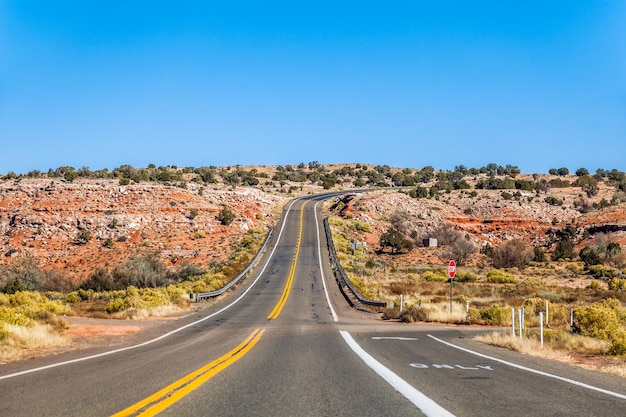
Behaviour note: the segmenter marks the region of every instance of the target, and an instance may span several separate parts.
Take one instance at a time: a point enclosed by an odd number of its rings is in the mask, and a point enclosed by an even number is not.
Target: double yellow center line
[[[306,205],[306,201],[301,209],[301,214],[300,218],[299,229],[294,258],[291,267],[287,282],[284,289],[280,299],[276,305],[273,310],[267,318],[271,320],[277,318],[282,310],[286,302],[290,292],[292,285],[296,269],[301,242],[302,235],[303,221],[304,208]]]
[[[245,355],[261,338],[265,331],[264,329],[255,329],[244,341],[232,350],[218,359],[189,374],[152,395],[113,415],[113,417],[142,416],[142,417],[153,416],[163,411],[199,387],[221,371]],[[301,242],[302,234],[304,209],[305,203],[302,207],[296,249],[288,279],[280,299],[267,319],[277,319],[287,300],[293,283]]]
[[[134,416],[153,416],[163,411],[196,389],[211,378],[246,354],[260,339],[266,330],[263,329],[255,329],[241,344],[220,358],[193,372],[166,387],[147,398],[113,415],[113,417]]]

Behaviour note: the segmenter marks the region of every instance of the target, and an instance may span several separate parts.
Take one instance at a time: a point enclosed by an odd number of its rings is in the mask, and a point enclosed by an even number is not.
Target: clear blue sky
[[[626,169],[626,1],[620,1],[342,1],[70,1],[0,0],[0,173],[42,171],[67,165],[95,170],[128,164],[142,168],[149,164],[186,166],[281,165],[315,161],[323,163],[356,162],[415,168],[431,165],[440,170],[457,166],[478,167],[491,163],[517,165],[525,173],[547,172],[551,168]]]

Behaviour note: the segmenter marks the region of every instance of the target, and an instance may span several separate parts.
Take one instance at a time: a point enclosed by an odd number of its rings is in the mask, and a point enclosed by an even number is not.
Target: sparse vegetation
[[[218,215],[218,219],[222,225],[227,226],[231,224],[234,220],[235,219],[235,215],[232,210],[228,207],[223,207],[221,211],[220,211]]]
[[[80,184],[83,179],[107,179],[128,187],[117,187],[124,193],[134,192],[143,183],[156,182],[206,199],[215,185],[232,192],[239,187],[258,187],[269,193],[300,195],[325,189],[344,189],[354,187],[378,187],[396,195],[394,187],[406,187],[401,194],[421,209],[409,214],[407,201],[377,216],[360,216],[359,206],[343,201],[331,210],[340,220],[332,221],[338,256],[353,284],[370,297],[394,302],[401,293],[405,301],[403,313],[390,311],[385,315],[407,321],[437,321],[510,326],[510,308],[526,307],[529,326],[524,336],[534,341],[537,309],[549,301],[551,326],[545,340],[556,348],[594,339],[600,341],[587,351],[607,355],[624,355],[623,310],[617,313],[617,328],[594,334],[594,311],[606,309],[605,305],[586,308],[610,298],[624,304],[626,256],[620,245],[623,222],[610,223],[611,207],[626,202],[626,175],[616,170],[598,170],[595,175],[580,167],[573,176],[567,168],[555,168],[548,174],[522,175],[516,166],[492,164],[476,168],[461,166],[443,172],[428,166],[421,169],[358,164],[324,165],[314,162],[290,166],[246,168],[239,167],[159,167],[135,168],[126,164],[109,171],[62,167],[46,172],[34,171],[26,175],[8,173],[3,180],[17,182],[26,178],[47,178],[41,193],[59,184]],[[193,266],[179,254],[187,249],[170,242],[160,243],[170,254],[162,258],[154,252],[158,245],[148,237],[128,231],[133,222],[120,207],[110,205],[99,210],[108,217],[105,222],[82,222],[77,230],[78,219],[72,219],[72,250],[99,249],[114,260],[121,248],[133,245],[141,251],[135,258],[82,271],[80,280],[53,267],[22,259],[32,249],[37,250],[47,231],[41,224],[21,234],[18,217],[1,231],[8,242],[19,235],[19,243],[5,248],[0,269],[0,291],[17,294],[26,290],[60,291],[50,298],[64,299],[75,311],[106,316],[139,317],[162,303],[185,302],[184,294],[219,288],[251,259],[248,253],[259,243],[256,235],[247,234],[233,250],[239,254],[205,268]],[[200,223],[207,217],[199,200],[175,197],[162,210],[190,226],[183,235],[197,245],[210,240],[212,231]],[[517,208],[543,213],[536,220],[537,233],[531,236],[510,223],[525,221],[509,213]],[[444,265],[453,258],[459,266],[454,282],[454,308],[448,312],[449,282]],[[243,217],[239,208],[236,213],[220,200],[217,221],[226,226]],[[570,334],[568,308],[576,304],[579,333]],[[9,340],[15,330],[0,322],[0,342]],[[423,239],[437,238],[438,247],[423,247]],[[263,221],[266,215],[254,212],[247,218]],[[168,232],[173,243],[179,238],[175,232]],[[489,205],[494,210],[487,215],[482,207]],[[465,313],[464,302],[470,301],[469,313]],[[600,340],[604,332],[612,336]]]

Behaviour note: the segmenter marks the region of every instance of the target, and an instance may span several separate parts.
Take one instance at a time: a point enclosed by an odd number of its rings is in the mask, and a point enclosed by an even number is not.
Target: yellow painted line
[[[113,415],[112,417],[137,416],[153,416],[163,411],[199,387],[221,371],[245,355],[260,339],[266,330],[256,329],[239,345],[229,352],[216,360],[182,378],[159,391],[143,400]]]
[[[267,318],[270,319],[276,319],[281,312],[285,304],[290,293],[296,269],[301,242],[303,223],[303,219],[304,209],[307,203],[306,201],[301,208],[301,212],[298,236],[297,240],[296,249],[294,257],[286,285],[279,301],[276,305],[273,310]]]

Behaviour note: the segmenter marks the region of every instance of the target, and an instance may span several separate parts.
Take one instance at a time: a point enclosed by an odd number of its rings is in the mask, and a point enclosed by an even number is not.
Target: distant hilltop
[[[64,166],[45,172],[34,170],[24,174],[8,173],[0,177],[5,180],[17,180],[25,178],[56,179],[72,182],[78,179],[106,179],[119,180],[120,185],[127,185],[150,182],[179,186],[183,188],[190,182],[201,184],[215,184],[220,183],[232,186],[255,186],[279,188],[308,185],[317,186],[327,190],[336,187],[406,187],[430,185],[439,190],[466,189],[474,187],[486,189],[512,189],[545,191],[550,188],[560,188],[580,185],[588,196],[592,197],[599,183],[604,182],[623,192],[626,188],[626,174],[616,169],[598,169],[592,174],[585,168],[578,168],[572,173],[565,167],[550,169],[547,174],[522,174],[518,166],[491,163],[479,168],[469,168],[461,165],[452,170],[437,170],[431,166],[420,168],[393,168],[387,165],[377,165],[356,163],[334,164],[321,164],[314,161],[306,164],[269,166],[229,166],[223,167],[207,166],[199,167],[157,166],[151,164],[144,168],[135,168],[130,165],[122,165],[112,170],[104,169],[93,171],[85,167],[79,169],[69,166]]]
[[[565,168],[558,168],[547,174],[522,174],[517,167],[492,164],[479,168],[458,167],[453,170],[439,171],[429,166],[417,169],[355,163],[327,164],[312,163],[282,166],[180,167],[175,166],[136,168],[126,164],[112,170],[92,171],[86,168],[61,167],[46,173],[34,171],[24,175],[8,174],[0,178],[0,268],[18,262],[21,267],[34,262],[44,270],[51,289],[60,290],[58,283],[79,283],[102,268],[111,268],[143,252],[157,254],[169,268],[178,268],[188,264],[198,264],[205,267],[224,261],[246,234],[260,235],[276,224],[283,206],[290,198],[327,191],[378,190],[346,201],[341,213],[372,231],[362,238],[374,248],[395,211],[405,213],[412,233],[419,237],[425,236],[445,224],[450,224],[478,247],[487,244],[497,246],[511,239],[519,239],[552,251],[554,231],[571,225],[579,234],[578,245],[585,245],[602,234],[610,234],[613,241],[626,244],[626,175],[616,170],[599,170],[592,174],[582,167],[573,174]]]

